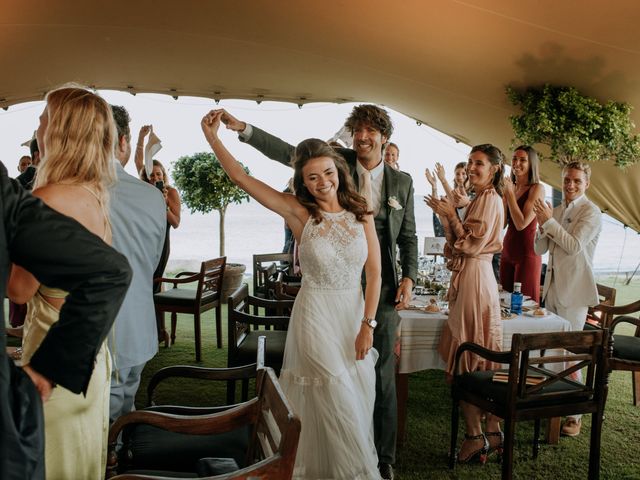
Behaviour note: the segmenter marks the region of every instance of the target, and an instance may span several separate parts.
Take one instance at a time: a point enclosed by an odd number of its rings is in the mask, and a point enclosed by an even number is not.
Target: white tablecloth
[[[437,349],[442,329],[447,317],[441,313],[435,314],[430,314],[420,310],[404,310],[399,312],[400,316],[399,330],[400,344],[399,373],[403,374],[415,372],[427,369],[444,369],[445,365],[438,353]],[[511,349],[511,341],[513,333],[538,333],[570,331],[572,326],[568,321],[554,314],[550,313],[547,317],[539,318],[524,316],[519,316],[513,319],[502,321],[503,335],[503,351]]]

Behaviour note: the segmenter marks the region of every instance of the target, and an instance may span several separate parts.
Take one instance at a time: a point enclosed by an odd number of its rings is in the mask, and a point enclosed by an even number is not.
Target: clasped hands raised
[[[533,210],[535,214],[538,224],[540,227],[550,219],[552,218],[553,214],[553,209],[550,203],[544,201],[540,199],[535,199],[533,206]]]

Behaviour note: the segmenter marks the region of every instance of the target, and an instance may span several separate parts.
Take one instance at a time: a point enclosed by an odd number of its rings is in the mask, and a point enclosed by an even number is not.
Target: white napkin
[[[36,130],[35,132],[34,130],[33,135],[31,138],[20,144],[20,146],[30,147],[31,142],[36,138]]]
[[[149,139],[146,145],[144,155],[144,160],[145,170],[148,178],[150,177],[153,169],[153,157],[162,149],[161,141],[155,134],[152,129],[149,135]]]
[[[328,143],[334,141],[338,141],[338,140],[342,141],[347,148],[351,147],[353,143],[353,138],[349,130],[343,125],[328,141]]]

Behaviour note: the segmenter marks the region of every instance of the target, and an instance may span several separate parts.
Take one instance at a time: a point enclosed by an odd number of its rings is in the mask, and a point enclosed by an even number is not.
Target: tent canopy
[[[387,0],[304,2],[297,0],[254,0],[250,2],[185,0],[87,2],[78,0],[0,0],[0,64],[4,67],[0,85],[0,108],[39,98],[50,88],[72,80],[103,89],[210,97],[292,101],[296,103],[362,101],[384,104],[469,144],[491,142],[507,149],[513,136],[508,117],[515,112],[504,92],[505,86],[570,85],[601,101],[614,100],[640,106],[640,30],[637,25],[640,7],[635,0],[604,2],[597,0],[406,0],[391,3]],[[636,230],[640,230],[640,202],[635,201],[640,180],[640,164],[621,171],[606,162],[595,163],[589,196],[606,212]],[[559,167],[544,161],[541,176],[547,182],[558,187],[560,179]],[[638,124],[639,108],[632,115]]]

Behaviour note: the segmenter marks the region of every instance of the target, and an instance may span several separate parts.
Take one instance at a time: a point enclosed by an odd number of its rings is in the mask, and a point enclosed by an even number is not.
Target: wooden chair
[[[201,458],[196,464],[196,472],[200,477],[214,480],[245,480],[251,478],[259,478],[265,480],[284,480],[292,478],[301,427],[300,420],[293,411],[280,386],[273,370],[269,367],[260,370],[256,381],[257,397],[249,401],[219,413],[189,417],[172,415],[160,412],[138,411],[135,418],[127,415],[117,420],[110,429],[109,438],[110,445],[114,444],[120,431],[135,423],[142,423],[173,432],[180,433],[185,440],[194,435],[221,435],[239,429],[248,431],[248,446],[243,453],[242,465],[238,465],[235,458],[214,457],[221,454],[215,451],[209,452],[209,458]],[[165,471],[151,471],[137,473],[133,471],[112,478],[116,479],[159,479],[167,478]],[[109,474],[126,471],[116,463],[107,473],[109,479]]]
[[[592,413],[592,419],[589,461],[589,480],[595,480],[599,478],[601,429],[608,385],[608,334],[606,330],[599,329],[592,331],[547,333],[539,334],[513,334],[511,351],[505,352],[492,351],[470,342],[463,343],[456,352],[454,373],[458,371],[459,362],[462,355],[476,355],[493,362],[507,365],[508,381],[504,383],[493,381],[494,371],[479,371],[454,374],[452,386],[451,446],[449,464],[450,468],[454,468],[457,443],[459,401],[465,401],[504,419],[504,450],[502,462],[502,480],[512,479],[513,452],[516,421],[534,420],[534,434],[533,457],[537,457],[539,447],[540,419],[583,413]],[[570,375],[586,366],[587,370],[584,383],[571,380]],[[565,349],[562,355],[540,357],[538,353],[541,349],[552,350]],[[527,385],[527,375],[540,374],[545,379],[536,385]],[[559,365],[560,373],[542,367],[538,364]]]
[[[290,312],[294,301],[281,301],[264,299],[248,295],[248,285],[244,284],[228,298],[228,357],[227,366],[231,367],[246,364],[247,360],[255,357],[258,336],[266,336],[266,342],[265,365],[272,367],[277,373],[281,370]],[[269,316],[266,311],[274,314]],[[259,314],[262,309],[263,315]]]
[[[279,272],[276,278],[273,294],[275,300],[295,300],[296,297],[301,287],[301,277],[287,275],[283,272]]]
[[[630,371],[632,376],[633,404],[640,407],[640,319],[629,314],[640,312],[640,300],[630,304],[621,306],[612,306],[601,304],[593,308],[597,311],[602,312],[604,318],[608,318],[607,323],[603,325],[608,328],[611,335],[611,341],[613,349],[612,357],[609,360],[609,366],[611,371],[615,370]],[[615,334],[616,329],[622,322],[636,326],[634,335],[629,335]],[[620,316],[614,318],[615,314]]]
[[[226,256],[202,262],[200,272],[181,272],[174,278],[160,278],[155,280],[162,282],[173,283],[172,289],[154,294],[154,300],[156,312],[171,312],[171,342],[175,344],[177,317],[177,313],[186,313],[194,315],[195,351],[196,361],[201,361],[201,326],[200,317],[202,313],[215,308],[216,324],[217,347],[222,348],[222,341],[221,290],[226,262]],[[178,284],[182,285],[197,282],[196,289],[178,288]]]
[[[597,286],[598,294],[600,301],[599,306],[593,307],[589,307],[587,314],[587,323],[585,324],[585,328],[589,328],[591,326],[601,327],[603,325],[608,325],[614,316],[608,313],[603,313],[603,311],[598,309],[600,305],[615,306],[616,290],[615,288],[606,286],[598,283]]]
[[[215,455],[230,456],[239,464],[244,463],[245,453],[249,449],[250,429],[242,428],[219,434],[193,436],[186,439],[184,435],[146,422],[147,412],[157,412],[165,414],[191,417],[224,412],[240,404],[213,405],[198,407],[178,405],[156,405],[154,395],[157,385],[170,378],[186,378],[212,382],[243,381],[256,378],[258,370],[264,369],[265,337],[260,337],[258,344],[258,350],[255,363],[235,368],[208,368],[188,366],[172,366],[161,369],[154,374],[147,388],[148,399],[146,408],[125,415],[114,424],[110,433],[112,439],[109,443],[107,478],[119,473],[141,471],[160,473],[170,477],[178,472],[185,473],[192,472],[200,459]],[[117,438],[121,434],[122,448],[116,453]],[[248,395],[242,398],[243,403],[248,400]]]
[[[269,298],[269,292],[273,287],[277,274],[281,271],[288,274],[292,273],[293,255],[289,253],[269,253],[265,254],[253,254],[253,295],[258,297]]]

